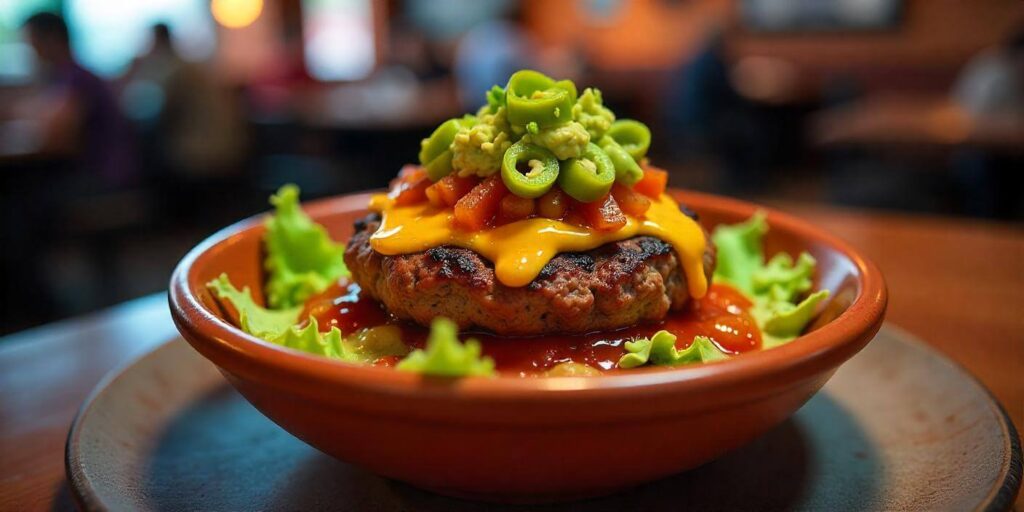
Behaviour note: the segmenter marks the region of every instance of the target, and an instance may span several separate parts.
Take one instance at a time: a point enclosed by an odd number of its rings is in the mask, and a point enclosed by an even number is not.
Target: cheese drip
[[[472,250],[493,262],[497,279],[508,287],[523,287],[535,279],[545,265],[559,253],[588,251],[604,244],[643,235],[656,237],[672,245],[676,252],[686,276],[690,295],[697,298],[705,296],[708,285],[703,268],[703,256],[706,246],[705,236],[699,224],[681,212],[676,202],[665,194],[654,200],[643,218],[628,216],[626,225],[617,231],[603,232],[544,218],[533,218],[475,232],[465,231],[454,227],[452,209],[439,209],[427,203],[397,208],[385,194],[378,194],[371,199],[370,208],[382,214],[381,226],[370,238],[370,245],[377,252],[390,256],[420,252],[443,245],[452,245]]]

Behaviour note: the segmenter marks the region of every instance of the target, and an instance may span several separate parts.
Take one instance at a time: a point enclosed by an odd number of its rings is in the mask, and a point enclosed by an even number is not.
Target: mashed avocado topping
[[[511,135],[511,128],[507,120],[505,107],[499,105],[493,113],[487,112],[477,116],[477,122],[471,126],[463,126],[456,134],[450,148],[452,155],[452,166],[460,176],[476,176],[485,177],[494,174],[500,170],[502,157],[514,141]]]
[[[583,124],[573,121],[566,124],[539,129],[536,133],[529,133],[523,136],[522,140],[528,143],[532,143],[550,150],[559,160],[566,160],[580,157],[592,138]]]
[[[603,101],[600,90],[593,88],[586,88],[575,104],[572,110],[574,120],[583,126],[589,134],[591,140],[598,141],[608,131],[615,119],[614,113],[609,109],[603,106]]]
[[[524,70],[514,74],[506,87],[495,85],[485,93],[486,103],[473,115],[469,115],[442,123],[441,127],[454,127],[453,121],[462,126],[453,137],[449,130],[440,129],[422,141],[421,145],[432,150],[420,152],[421,164],[428,167],[434,182],[450,172],[463,177],[473,176],[488,177],[500,171],[504,153],[519,140],[550,150],[560,160],[578,158],[590,142],[596,142],[608,133],[617,116],[604,105],[601,93],[597,88],[586,88],[578,98],[575,85],[569,80],[556,81],[534,71]],[[513,102],[508,101],[511,94]]]

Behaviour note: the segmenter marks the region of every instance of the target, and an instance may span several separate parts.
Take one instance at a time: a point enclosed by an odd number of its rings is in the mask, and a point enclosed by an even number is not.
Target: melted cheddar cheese
[[[657,237],[673,246],[686,276],[690,295],[699,299],[705,295],[708,285],[703,269],[703,257],[706,241],[700,225],[682,213],[674,200],[664,194],[653,202],[643,218],[628,217],[625,227],[611,232],[599,231],[544,218],[531,218],[476,232],[460,230],[454,226],[452,209],[437,209],[428,203],[412,206],[396,207],[384,193],[371,198],[370,208],[382,214],[381,227],[370,237],[370,245],[375,251],[388,256],[414,253],[444,245],[458,246],[472,250],[493,262],[497,279],[508,287],[520,287],[529,284],[549,261],[559,253],[588,251],[607,243],[642,235]]]

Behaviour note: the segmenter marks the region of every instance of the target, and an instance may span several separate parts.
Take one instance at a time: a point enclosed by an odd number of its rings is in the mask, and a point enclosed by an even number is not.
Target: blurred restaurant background
[[[672,185],[785,205],[797,202],[991,219],[1020,226],[1024,213],[1024,2],[1017,0],[177,0],[7,0],[0,3],[0,249],[2,292],[0,335],[165,289],[172,268],[188,249],[221,226],[266,209],[268,195],[284,182],[299,183],[306,199],[386,186],[403,163],[415,161],[420,141],[441,121],[484,103],[483,92],[524,66],[600,88],[613,111],[646,122],[655,133],[651,160],[670,171]]]

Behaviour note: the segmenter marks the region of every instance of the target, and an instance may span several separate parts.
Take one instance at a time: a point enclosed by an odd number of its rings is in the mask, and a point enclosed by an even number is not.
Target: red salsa
[[[575,335],[551,335],[527,337],[498,336],[484,332],[463,333],[462,338],[473,337],[481,342],[484,354],[493,358],[498,371],[527,375],[540,373],[566,362],[583,363],[600,370],[614,370],[619,359],[625,352],[624,343],[637,338],[648,337],[660,330],[666,330],[677,336],[677,348],[683,349],[689,346],[695,336],[706,336],[727,354],[738,354],[761,348],[761,334],[748,311],[752,303],[735,289],[723,284],[712,284],[704,298],[689,302],[683,310],[670,313],[664,320],[614,331]],[[302,317],[314,316],[323,332],[337,326],[346,335],[361,329],[391,323],[398,325],[402,330],[404,342],[412,348],[423,348],[428,332],[427,328],[391,318],[381,305],[362,291],[357,284],[342,280],[307,302]],[[393,367],[398,358],[383,358],[375,364]]]

